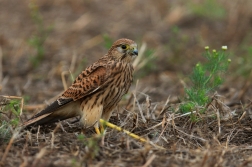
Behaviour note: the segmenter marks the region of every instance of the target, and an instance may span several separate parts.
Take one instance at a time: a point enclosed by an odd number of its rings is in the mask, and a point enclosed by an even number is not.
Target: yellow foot
[[[103,135],[104,132],[104,127],[101,123],[100,128],[100,130]]]
[[[95,130],[98,135],[102,134],[101,133],[98,127],[95,127]]]

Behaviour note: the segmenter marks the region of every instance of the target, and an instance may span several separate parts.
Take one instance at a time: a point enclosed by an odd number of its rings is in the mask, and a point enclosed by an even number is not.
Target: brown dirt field
[[[138,135],[164,148],[160,149],[150,144],[142,143],[122,133],[108,127],[105,136],[96,136],[92,128],[83,132],[79,122],[71,123],[77,119],[67,120],[60,123],[27,130],[21,130],[14,141],[9,142],[10,136],[0,136],[0,166],[20,167],[93,166],[126,166],[159,167],[163,166],[180,167],[184,166],[193,167],[203,167],[252,166],[252,119],[251,115],[252,107],[252,67],[252,1],[246,0],[235,1],[221,0],[198,0],[182,1],[162,0],[158,1],[150,0],[141,1],[133,0],[118,1],[100,0],[93,1],[87,0],[66,1],[62,0],[25,0],[21,1],[11,0],[0,0],[0,95],[24,97],[25,104],[20,124],[53,100],[64,90],[61,77],[63,71],[71,71],[74,77],[83,70],[86,66],[105,54],[110,43],[106,36],[113,41],[124,37],[136,41],[140,47],[146,43],[147,47],[145,54],[147,60],[150,52],[154,52],[155,57],[143,67],[137,67],[135,74],[135,80],[128,94],[123,99],[109,121]],[[206,60],[201,56],[205,46],[218,50],[224,45],[228,46],[228,51],[232,60],[230,67],[225,76],[225,82],[217,91],[219,96],[214,96],[214,92],[210,95],[226,109],[210,106],[205,114],[198,114],[200,121],[193,123],[188,115],[183,115],[176,111],[184,96],[184,85],[188,80],[187,76],[197,62]],[[42,45],[44,49],[44,55],[40,60],[36,59],[36,49],[27,42],[38,33],[41,25],[52,28]],[[3,115],[3,97],[0,101],[0,127],[4,120],[8,121],[14,116],[9,113]],[[37,9],[44,23],[38,26],[32,19],[31,13]],[[223,121],[218,115],[225,115],[222,110],[235,113],[232,117]],[[67,85],[71,84],[71,78],[67,74]],[[37,3],[37,8],[31,8],[31,3]],[[136,99],[132,98],[132,93],[136,93]],[[151,99],[149,107],[147,97]],[[16,134],[12,128],[11,135]],[[35,66],[32,60],[37,61]],[[170,101],[166,104],[168,96]]]

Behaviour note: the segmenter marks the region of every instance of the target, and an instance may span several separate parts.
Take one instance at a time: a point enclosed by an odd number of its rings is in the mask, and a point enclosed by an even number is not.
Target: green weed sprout
[[[29,5],[30,10],[32,19],[37,28],[36,33],[30,38],[28,42],[36,51],[36,55],[30,58],[33,67],[37,67],[42,60],[44,56],[45,53],[44,44],[45,41],[52,29],[52,26],[46,27],[45,27],[42,15],[40,14],[38,6],[36,5],[34,1],[31,1],[31,3]]]
[[[4,103],[6,104],[1,104],[0,119],[0,137],[1,135],[0,141],[1,143],[1,139],[4,142],[8,142],[12,135],[13,129],[16,129],[14,128],[18,127],[20,121],[21,107],[20,107],[21,105],[20,100],[9,100]]]
[[[192,86],[188,88],[185,88],[186,98],[186,102],[180,105],[180,111],[183,113],[191,112],[194,110],[199,110],[200,114],[205,112],[205,107],[210,101],[209,93],[214,91],[216,88],[222,84],[224,80],[222,76],[224,72],[226,72],[229,65],[231,61],[232,60],[228,59],[228,54],[226,53],[227,47],[223,45],[222,50],[223,51],[217,52],[216,50],[210,51],[209,52],[209,47],[205,47],[206,52],[203,56],[207,59],[207,62],[203,64],[199,63],[197,63],[193,70],[192,74],[190,76],[190,80],[192,84]]]

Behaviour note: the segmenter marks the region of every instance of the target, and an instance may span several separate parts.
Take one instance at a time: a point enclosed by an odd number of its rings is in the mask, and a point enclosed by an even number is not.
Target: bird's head
[[[110,50],[108,51],[108,55],[113,57],[111,58],[115,59],[113,60],[128,62],[128,63],[132,61],[138,54],[137,44],[133,41],[132,40],[123,38],[124,39],[120,39],[113,43],[113,44]]]

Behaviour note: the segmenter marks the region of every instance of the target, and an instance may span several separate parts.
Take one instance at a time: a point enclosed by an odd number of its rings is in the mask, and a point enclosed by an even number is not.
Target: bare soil
[[[252,1],[247,0],[235,1],[222,0],[218,1],[180,1],[164,0],[156,1],[152,0],[138,1],[134,0],[118,1],[99,0],[93,1],[85,1],[41,0],[37,2],[32,0],[17,1],[13,0],[0,0],[0,56],[2,60],[0,67],[0,95],[16,96],[25,98],[25,104],[21,118],[20,124],[51,102],[64,90],[61,76],[63,71],[70,71],[74,77],[89,64],[95,61],[107,52],[109,43],[104,36],[114,41],[120,38],[128,38],[136,41],[140,48],[144,43],[148,46],[145,55],[147,60],[148,53],[153,51],[155,56],[146,66],[136,69],[134,82],[131,89],[114,112],[110,122],[151,141],[165,149],[161,149],[147,143],[143,143],[109,127],[106,128],[106,133],[103,137],[95,135],[93,129],[82,130],[79,122],[73,119],[50,125],[20,131],[17,138],[10,142],[0,136],[0,161],[2,166],[34,166],[38,167],[57,166],[158,166],[170,166],[174,167],[187,166],[223,167],[232,166],[252,166],[252,122],[251,118],[252,76],[251,68],[252,20]],[[214,101],[208,106],[206,114],[198,114],[199,121],[192,122],[189,115],[183,115],[178,112],[178,107],[184,98],[184,87],[188,80],[187,76],[198,61],[207,61],[201,56],[205,46],[219,50],[223,44],[227,46],[232,62],[228,71],[224,76],[225,82],[218,90],[210,95]],[[45,54],[35,67],[32,61],[36,54],[36,49],[27,42],[38,33],[39,29],[31,16],[31,2],[36,3],[45,27],[52,27],[43,45]],[[8,113],[3,119],[9,121],[12,117]],[[72,83],[71,77],[67,76],[67,86]],[[136,95],[135,100],[132,93]]]

